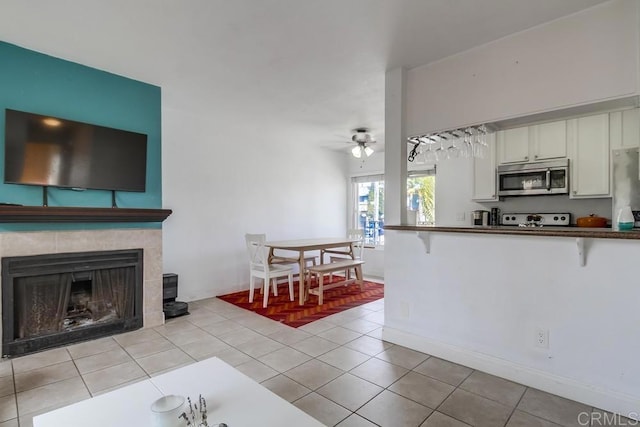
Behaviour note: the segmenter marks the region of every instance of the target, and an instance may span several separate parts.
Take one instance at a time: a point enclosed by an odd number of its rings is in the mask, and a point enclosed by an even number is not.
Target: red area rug
[[[271,319],[296,328],[339,312],[377,300],[384,297],[384,286],[379,283],[365,281],[365,290],[361,292],[358,285],[340,286],[324,292],[324,302],[321,306],[317,304],[318,300],[316,295],[310,295],[305,305],[299,306],[298,301],[298,281],[294,281],[294,301],[289,301],[287,284],[280,284],[278,288],[278,297],[270,295],[267,308],[262,308],[262,294],[256,289],[253,303],[249,303],[249,294],[248,290],[220,296],[218,298]],[[342,279],[334,276],[334,281]]]

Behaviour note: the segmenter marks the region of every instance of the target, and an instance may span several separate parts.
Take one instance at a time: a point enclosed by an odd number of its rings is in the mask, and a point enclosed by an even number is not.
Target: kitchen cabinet
[[[510,163],[527,162],[529,159],[529,132],[528,127],[520,127],[522,128],[517,128],[498,131],[496,136],[497,140],[498,160],[500,164]]]
[[[536,161],[551,159],[563,158],[567,157],[566,120],[530,126],[529,128],[530,132],[531,148],[530,158]]]
[[[639,108],[610,113],[610,139],[611,149],[628,148],[635,148],[640,146],[640,110]]]
[[[567,121],[568,129],[568,141],[570,148],[570,168],[571,172],[570,191],[570,198],[587,198],[610,197],[610,146],[609,123],[609,114],[601,114],[569,120]]]
[[[480,202],[489,201],[497,201],[496,172],[496,133],[491,133],[487,135],[487,146],[484,158],[474,158],[473,168],[474,166],[473,180],[474,178],[472,200]]]
[[[499,164],[530,162],[541,161],[551,159],[558,159],[567,157],[567,145],[566,120],[558,121],[524,127],[516,128],[498,132],[497,139]]]

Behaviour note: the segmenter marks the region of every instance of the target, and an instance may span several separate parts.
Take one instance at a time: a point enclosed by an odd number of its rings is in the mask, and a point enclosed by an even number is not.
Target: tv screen
[[[144,192],[146,183],[147,135],[48,116],[6,109],[5,122],[5,183],[88,189],[96,189]]]

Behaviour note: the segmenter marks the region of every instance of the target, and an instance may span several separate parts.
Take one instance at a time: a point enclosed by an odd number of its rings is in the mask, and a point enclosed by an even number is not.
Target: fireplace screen
[[[78,278],[72,273],[67,273],[18,278],[14,280],[15,318],[15,326],[16,338],[20,339],[70,330],[100,322],[105,322],[132,317],[133,313],[133,287],[129,286],[132,282],[135,271],[134,267],[126,267],[94,271],[89,274],[83,274]]]
[[[18,354],[134,329],[142,326],[141,313],[142,287],[141,250],[87,253],[43,255],[33,257],[21,257],[3,258],[3,355]]]

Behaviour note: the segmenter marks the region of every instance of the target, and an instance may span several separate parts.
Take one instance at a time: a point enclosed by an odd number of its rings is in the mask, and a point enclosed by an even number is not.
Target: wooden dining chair
[[[274,296],[277,296],[277,279],[281,277],[288,277],[288,283],[290,300],[294,301],[293,280],[293,269],[285,265],[269,264],[267,258],[267,252],[265,246],[266,234],[245,234],[245,239],[250,261],[250,278],[249,303],[253,302],[254,292],[254,284],[255,278],[263,279],[263,308],[267,308],[270,286],[273,285]]]

